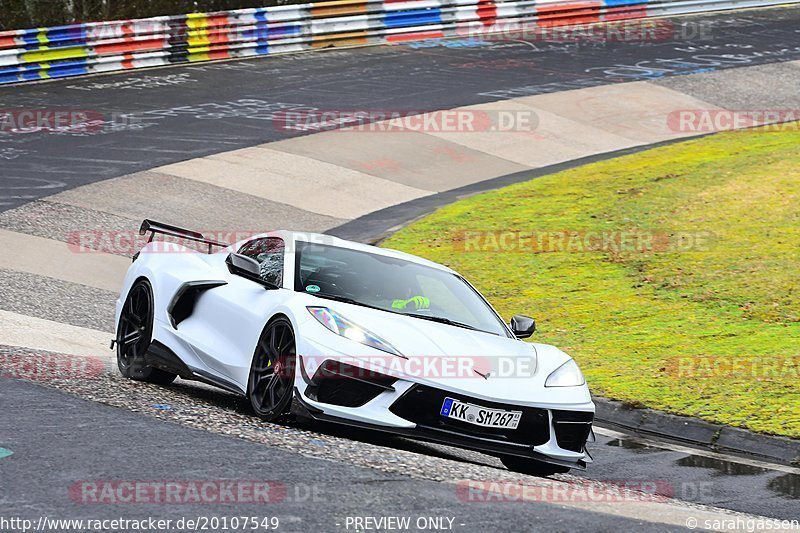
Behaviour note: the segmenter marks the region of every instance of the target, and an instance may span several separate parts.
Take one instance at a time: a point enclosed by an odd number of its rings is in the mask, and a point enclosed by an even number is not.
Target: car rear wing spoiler
[[[208,253],[211,254],[214,246],[224,248],[230,246],[230,244],[222,242],[206,239],[201,233],[194,231],[162,223],[145,219],[142,224],[138,234],[145,235],[150,232],[148,243],[152,242],[156,234],[160,234],[193,241],[208,245]]]

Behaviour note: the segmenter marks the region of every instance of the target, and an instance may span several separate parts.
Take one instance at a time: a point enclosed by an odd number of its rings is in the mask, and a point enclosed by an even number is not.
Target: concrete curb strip
[[[671,414],[653,409],[632,407],[621,402],[599,397],[593,398],[597,408],[595,421],[601,425],[643,437],[652,437],[717,452],[757,458],[766,461],[793,466],[800,464],[800,440],[754,433],[744,429],[710,423],[696,418]]]

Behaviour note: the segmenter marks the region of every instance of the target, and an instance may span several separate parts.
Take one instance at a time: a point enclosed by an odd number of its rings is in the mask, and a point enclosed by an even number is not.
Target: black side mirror
[[[230,272],[260,284],[269,289],[277,289],[277,286],[264,280],[261,276],[261,266],[256,260],[244,255],[236,253],[230,253],[226,259],[226,263]]]
[[[523,315],[517,315],[512,317],[510,327],[516,338],[521,339],[530,337],[535,331],[536,327],[534,319]]]

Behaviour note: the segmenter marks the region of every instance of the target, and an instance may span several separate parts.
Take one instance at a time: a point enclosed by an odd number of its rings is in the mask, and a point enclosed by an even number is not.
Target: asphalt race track
[[[0,516],[74,518],[280,517],[280,531],[356,531],[344,521],[355,516],[449,517],[454,531],[685,531],[687,519],[706,516],[749,517],[800,518],[800,468],[768,464],[633,438],[600,427],[589,449],[596,461],[586,470],[545,480],[509,473],[492,457],[452,448],[300,421],[278,426],[259,423],[236,397],[182,380],[166,389],[121,379],[106,362],[108,371],[79,380],[45,380],[43,384],[4,378],[0,367]],[[104,190],[81,187],[167,165],[314,133],[283,130],[276,119],[285,110],[438,110],[640,81],[725,108],[798,108],[796,81],[800,74],[800,9],[775,9],[675,18],[672,38],[646,43],[548,43],[531,40],[496,42],[445,40],[176,67],[0,88],[0,109],[80,109],[100,118],[103,124],[89,131],[10,133],[0,128],[0,242],[24,242],[27,248],[6,250],[0,261],[0,319],[21,320],[19,328],[65,326],[50,334],[61,339],[82,334],[107,344],[113,330],[114,281],[106,282],[103,273],[59,272],[61,255],[53,255],[50,270],[38,270],[36,245],[66,239],[55,234],[81,218],[70,219],[83,200],[98,223],[131,224],[139,204],[170,211],[169,199],[151,200],[159,191],[128,188],[130,210],[101,209]],[[76,483],[97,481],[236,480],[270,481],[283,494],[266,504],[240,503],[164,504],[86,503],[76,492]],[[332,231],[347,221],[348,231],[366,238],[404,220],[401,213],[382,226],[354,216],[299,212],[296,206],[277,202],[268,207],[270,220],[288,220],[304,229]],[[534,496],[518,502],[470,501],[459,488],[465,479],[531,484]],[[634,492],[645,484],[657,486],[658,499],[574,497],[575,488],[616,486],[632,480]],[[3,341],[14,328],[0,323],[0,362],[17,357],[82,353],[83,344],[70,351]],[[217,201],[219,219],[240,221],[262,205],[241,191]],[[78,199],[52,204],[68,210],[48,213],[42,198],[69,191]],[[129,258],[106,254],[97,266],[129,264]],[[188,188],[182,204],[195,202],[202,193]],[[18,232],[38,240],[1,240]],[[507,164],[509,176],[523,167]]]
[[[162,518],[209,516],[278,516],[283,531],[332,531],[350,515],[445,516],[454,518],[453,529],[457,531],[519,531],[520,524],[544,521],[558,528],[589,530],[601,520],[609,531],[615,528],[640,531],[657,531],[661,528],[641,521],[617,517],[611,518],[584,510],[572,511],[568,519],[559,516],[564,512],[556,506],[509,503],[489,513],[485,505],[459,500],[455,486],[306,456],[163,422],[20,382],[1,381],[4,410],[0,416],[0,429],[20,435],[12,441],[14,452],[23,458],[3,468],[4,487],[19,487],[12,493],[2,495],[4,508],[19,509],[28,501],[44,502],[37,511],[58,518],[114,518],[120,516],[133,519],[155,516]],[[77,482],[109,479],[109,475],[118,480],[248,479],[267,480],[284,486],[273,502],[262,504],[187,504],[167,514],[158,504],[127,505],[76,505],[77,496],[64,489],[75,485],[77,471],[82,477]],[[58,438],[43,447],[39,434],[43,428]],[[52,405],[59,405],[59,418],[52,418]],[[187,454],[196,465],[187,466]],[[31,478],[42,480],[33,486]],[[15,416],[24,410],[27,417]]]
[[[101,116],[112,125],[81,134],[53,134],[0,135],[0,160],[4,166],[0,186],[0,209],[7,209],[69,188],[178,161],[273,141],[292,135],[275,124],[275,112],[296,109],[346,110],[350,109],[437,110],[517,97],[625,82],[660,79],[675,76],[800,59],[800,43],[797,34],[800,11],[792,8],[675,18],[673,38],[644,43],[630,42],[587,43],[493,42],[449,40],[273,57],[246,61],[214,63],[0,88],[4,108],[54,108],[87,111]]]

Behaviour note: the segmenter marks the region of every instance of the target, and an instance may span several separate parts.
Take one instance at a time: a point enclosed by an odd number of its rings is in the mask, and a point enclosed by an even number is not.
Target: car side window
[[[282,286],[284,262],[285,246],[282,239],[275,237],[266,237],[252,240],[241,247],[238,253],[250,257],[258,262],[261,268],[261,279],[278,286]]]

